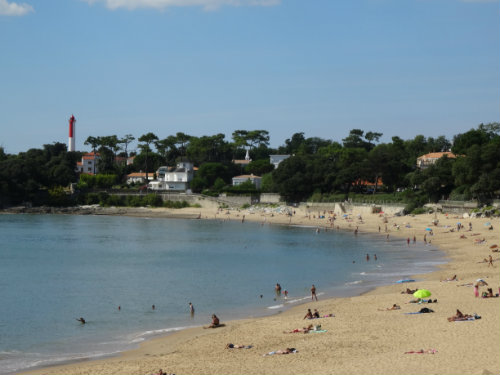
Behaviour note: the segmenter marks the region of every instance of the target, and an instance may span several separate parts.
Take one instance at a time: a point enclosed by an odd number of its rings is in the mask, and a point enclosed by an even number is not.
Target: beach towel
[[[312,333],[323,333],[328,331],[326,330],[312,330],[308,332]]]

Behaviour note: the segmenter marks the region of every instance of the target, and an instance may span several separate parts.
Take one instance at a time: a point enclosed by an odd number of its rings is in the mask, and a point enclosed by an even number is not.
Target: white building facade
[[[190,181],[193,179],[194,173],[194,165],[190,162],[182,161],[184,162],[179,162],[175,168],[170,168],[166,166],[162,166],[156,171],[157,179],[149,183],[148,187],[152,190],[161,190],[184,191],[188,190]]]

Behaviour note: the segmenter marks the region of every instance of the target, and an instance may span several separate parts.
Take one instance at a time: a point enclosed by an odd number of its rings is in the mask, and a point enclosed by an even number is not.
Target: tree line
[[[404,140],[397,136],[392,137],[391,142],[381,143],[382,133],[352,129],[341,142],[317,137],[306,138],[302,132],[295,133],[277,148],[271,148],[269,133],[265,130],[235,130],[229,140],[222,134],[197,137],[180,132],[162,139],[152,132],[139,136],[137,149],[129,153],[129,147],[136,139],[133,135],[89,136],[84,143],[100,155],[98,167],[100,173],[116,176],[119,182],[130,172],[141,171],[152,173],[162,165],[174,166],[181,159],[190,160],[199,168],[191,184],[192,191],[214,194],[230,189],[231,179],[235,175],[252,173],[262,177],[262,191],[279,193],[289,201],[303,201],[313,197],[322,201],[339,195],[345,198],[354,193],[383,193],[397,195],[415,207],[444,198],[460,200],[477,199],[484,203],[498,196],[500,189],[500,123],[481,124],[465,133],[455,135],[451,140],[442,135],[436,138],[419,135],[412,139]],[[75,166],[82,156],[82,152],[68,152],[65,144],[56,143],[10,156],[0,147],[0,204],[5,205],[25,202],[46,203],[52,194],[78,179]],[[444,158],[425,169],[416,168],[416,159],[423,154],[450,150],[455,154],[456,158]],[[275,154],[292,155],[275,169],[269,161],[269,156]],[[246,167],[232,162],[236,159],[243,159],[248,151],[252,160]],[[135,156],[133,164],[117,163],[117,157],[124,157]],[[250,185],[239,189],[247,193],[253,189]],[[366,190],[367,182],[375,184],[370,192]]]

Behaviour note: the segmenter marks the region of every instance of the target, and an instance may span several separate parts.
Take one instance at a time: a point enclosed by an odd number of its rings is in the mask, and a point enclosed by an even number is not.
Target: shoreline
[[[463,252],[451,251],[451,246],[466,244],[456,240],[457,234],[437,227],[432,245],[445,253],[447,262],[430,273],[413,275],[421,280],[418,284],[431,290],[447,289],[455,298],[435,293],[438,302],[435,314],[426,314],[417,317],[431,316],[435,324],[423,332],[415,331],[403,322],[411,318],[397,311],[377,311],[396,302],[406,311],[422,305],[408,305],[401,301],[413,297],[399,293],[407,284],[388,285],[375,287],[355,297],[330,298],[316,302],[304,302],[268,316],[224,322],[227,326],[218,330],[204,330],[199,327],[185,329],[141,343],[139,348],[101,359],[84,360],[62,365],[30,369],[26,374],[48,374],[123,373],[146,374],[156,372],[159,368],[180,374],[261,373],[271,374],[286,373],[342,374],[377,373],[412,373],[414,361],[411,355],[401,356],[408,348],[396,349],[396,342],[411,332],[420,344],[414,350],[421,349],[429,332],[440,331],[461,324],[447,322],[442,316],[451,316],[459,307],[465,313],[476,313],[469,310],[470,304],[487,302],[488,309],[476,308],[484,320],[462,324],[473,335],[474,326],[489,326],[476,338],[478,350],[470,350],[470,337],[461,337],[462,344],[452,343],[456,352],[451,361],[442,361],[442,355],[426,356],[433,364],[427,372],[419,368],[417,373],[486,373],[499,373],[500,363],[496,355],[500,342],[498,298],[489,301],[474,299],[471,288],[449,288],[454,283],[440,283],[439,280],[457,272],[463,256],[470,256],[469,246],[458,246]],[[264,223],[307,226],[325,228],[326,219],[312,219],[302,212],[292,218],[262,213],[258,215],[238,211],[218,213],[214,209],[189,208],[185,209],[133,209],[127,216],[200,218],[207,219],[260,221]],[[315,307],[323,313],[333,312],[337,317],[322,320],[323,327],[329,331],[324,334],[284,335],[283,330],[303,327],[302,317],[306,307]],[[388,231],[391,237],[404,238],[417,231],[421,242],[422,224],[432,221],[431,215],[421,215],[416,217],[401,217],[389,218]],[[373,213],[361,223],[337,219],[334,226],[344,231],[352,231],[358,225],[360,233],[378,234],[377,226],[381,225],[381,218]],[[326,349],[334,343],[342,348],[346,346],[359,347],[360,342],[373,350],[386,361],[385,365],[369,361],[370,351],[358,354],[341,351],[343,361],[331,359],[331,352]],[[488,275],[462,267],[464,275],[459,275],[460,282],[471,282],[479,277],[486,278],[495,291],[500,283],[496,268],[486,270]],[[263,353],[293,345],[299,349],[298,355],[262,359]],[[474,218],[460,221],[472,221],[480,234],[488,237],[488,245],[499,239],[485,229],[483,223],[491,219]],[[224,350],[226,342],[254,345],[252,350]],[[456,364],[465,358],[482,359],[480,363],[468,363],[475,370],[463,372],[464,366]],[[385,349],[373,348],[365,337],[369,331],[373,340]],[[379,326],[380,321],[397,326],[388,328]],[[440,224],[450,219],[439,213]],[[396,231],[389,225],[401,224],[401,229]],[[349,345],[354,336],[358,339],[357,345]],[[402,222],[411,222],[411,228],[405,228]],[[435,357],[447,365],[438,366]],[[402,360],[395,364],[395,353]],[[461,296],[466,289],[470,298]],[[364,329],[359,332],[354,321]],[[471,300],[459,306],[464,299]],[[125,215],[115,211],[115,215]],[[441,309],[448,304],[448,309]]]

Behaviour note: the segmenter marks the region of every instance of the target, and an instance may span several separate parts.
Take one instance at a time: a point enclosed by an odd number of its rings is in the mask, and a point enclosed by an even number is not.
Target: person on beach
[[[457,281],[457,275],[455,275],[451,278],[448,278],[440,281]]]
[[[320,315],[317,309],[314,309],[313,318],[320,318]]]
[[[277,296],[280,296],[281,294],[281,286],[278,282],[275,287],[275,291]]]
[[[220,326],[220,321],[218,317],[214,314],[212,314],[212,323],[207,327],[205,328],[216,328]]]
[[[241,345],[229,343],[227,343],[225,349],[234,349],[232,348],[241,349],[248,349],[252,348],[252,345]]]
[[[284,290],[284,298],[287,299],[288,295],[288,291],[286,290]]]
[[[411,294],[415,293],[418,289],[417,287],[415,290],[412,290],[408,288],[407,287],[406,291],[402,291],[401,294]]]
[[[378,259],[376,254],[374,254],[374,260],[377,261],[377,259]]]
[[[494,267],[493,262],[492,256],[490,255],[489,254],[488,267],[492,266],[490,267]]]
[[[301,329],[294,329],[291,331],[284,331],[282,332],[286,334],[291,333],[301,333],[299,332],[307,333],[312,330],[313,330],[313,326],[311,323],[308,327],[304,327]]]
[[[311,294],[312,300],[316,299],[314,300],[318,301],[316,293],[316,288],[314,284],[313,284],[311,288]]]
[[[86,322],[84,318],[82,317],[75,319],[83,324],[87,323]]]
[[[398,310],[402,308],[399,305],[395,304],[393,304],[393,306],[389,308],[383,309],[378,309],[379,311],[383,311]]]
[[[194,315],[195,310],[193,305],[190,301],[189,304],[190,312],[191,316],[195,316]]]
[[[407,245],[409,248],[410,243],[410,239],[408,236],[407,241]]]
[[[413,239],[413,244],[416,244],[416,237],[414,234]]]
[[[366,261],[369,261],[370,259],[370,258],[369,254],[366,254]]]
[[[303,319],[313,319],[313,315],[311,311],[311,309],[308,309],[306,314]]]
[[[266,356],[278,354],[291,354],[299,352],[294,348],[285,348],[287,349],[283,350],[272,351],[263,355],[264,356]]]
[[[488,288],[487,291],[488,292],[483,292],[482,298],[491,298],[498,297],[498,295],[495,296],[493,293],[493,292],[492,288]]]
[[[152,308],[153,311],[154,309],[155,311],[156,307],[153,303]]]
[[[456,321],[460,321],[467,320],[471,318],[473,318],[473,316],[468,314],[464,314],[459,310],[457,309],[455,315],[447,318],[447,319],[449,322]]]

